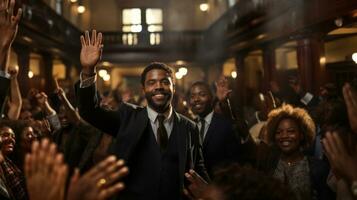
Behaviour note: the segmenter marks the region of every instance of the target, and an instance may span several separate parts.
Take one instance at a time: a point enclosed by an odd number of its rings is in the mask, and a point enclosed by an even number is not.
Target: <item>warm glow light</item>
[[[110,75],[108,74],[106,74],[103,78],[104,81],[109,81],[110,79]]]
[[[71,3],[73,3],[77,2],[77,0],[70,0]]]
[[[181,60],[177,60],[176,63],[176,65],[184,65],[185,63],[185,61]]]
[[[107,66],[106,67],[111,65],[111,63],[106,61],[105,60],[102,64],[103,66]]]
[[[320,64],[322,65],[326,64],[326,57],[321,57],[320,60]]]
[[[180,67],[182,68],[178,68],[180,69],[178,70],[183,76],[187,75],[188,71],[188,69],[184,67]]]
[[[34,75],[32,71],[29,71],[28,74],[28,76],[30,79],[33,78]]]
[[[352,54],[352,58],[355,63],[357,64],[357,52],[356,52]]]
[[[237,72],[236,71],[232,71],[231,74],[231,75],[233,79],[237,78]]]
[[[183,74],[178,71],[178,72],[175,73],[176,80],[177,79],[179,80],[183,78]]]
[[[85,12],[86,8],[82,5],[78,6],[77,9],[78,13],[79,13],[81,14]]]
[[[210,6],[206,3],[202,3],[201,5],[200,3],[200,10],[204,12],[207,11],[208,11],[209,7]]]
[[[98,73],[100,77],[104,78],[104,76],[106,76],[108,74],[107,71],[108,70],[102,69],[101,70],[100,69]]]

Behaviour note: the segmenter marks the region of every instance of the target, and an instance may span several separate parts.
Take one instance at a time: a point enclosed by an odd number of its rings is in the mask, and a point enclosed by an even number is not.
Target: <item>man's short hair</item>
[[[188,95],[190,95],[191,91],[192,88],[196,86],[201,86],[205,87],[208,91],[210,96],[213,97],[213,93],[211,89],[211,88],[208,83],[201,81],[198,81],[194,82],[191,86],[189,92],[188,90]]]
[[[167,74],[168,75],[169,75],[172,80],[174,80],[173,73],[171,69],[166,64],[159,62],[155,62],[151,63],[147,66],[146,67],[142,73],[141,76],[141,83],[144,87],[145,83],[146,76],[148,72],[155,69],[159,69],[164,70]]]

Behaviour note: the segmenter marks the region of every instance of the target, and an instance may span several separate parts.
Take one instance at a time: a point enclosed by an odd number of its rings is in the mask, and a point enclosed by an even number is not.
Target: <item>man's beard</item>
[[[165,91],[161,89],[150,92],[145,93],[145,95],[148,105],[154,110],[159,113],[163,113],[167,111],[169,108],[171,101],[172,97],[172,93],[170,92]],[[158,94],[161,94],[165,96],[165,103],[164,103],[161,105],[156,104],[152,98],[154,98],[152,97]]]

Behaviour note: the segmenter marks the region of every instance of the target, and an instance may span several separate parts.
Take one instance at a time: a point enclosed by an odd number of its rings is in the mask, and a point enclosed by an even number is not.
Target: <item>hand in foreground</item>
[[[31,153],[26,155],[24,168],[26,180],[27,189],[29,194],[30,199],[37,200],[63,200],[64,198],[65,183],[67,177],[68,169],[67,165],[63,161],[63,155],[57,152],[55,143],[50,143],[48,139],[45,139],[40,142],[34,141],[32,145],[32,149]]]
[[[349,84],[345,84],[343,88],[343,94],[344,98],[347,108],[348,116],[351,128],[354,133],[357,134],[357,94],[355,93],[354,92]]]
[[[82,69],[85,74],[93,74],[95,71],[95,67],[101,58],[102,50],[103,46],[102,41],[102,33],[97,34],[96,30],[93,30],[90,39],[89,32],[85,30],[85,36],[82,35],[80,38],[81,42],[81,46],[80,61],[83,68],[84,69]]]
[[[216,88],[216,95],[219,101],[222,101],[227,99],[229,95],[232,91],[233,90],[229,89],[229,84],[227,78],[226,79],[223,75],[215,82]]]
[[[203,193],[208,186],[208,183],[197,173],[193,170],[192,169],[187,173],[185,173],[185,176],[190,183],[190,184],[187,189],[184,189],[184,194],[190,199],[198,199],[202,198],[203,194]]]
[[[340,176],[350,181],[357,180],[357,159],[350,155],[348,153],[341,139],[337,133],[336,132],[332,133],[331,132],[327,132],[325,138],[322,140],[326,155],[328,159],[329,160],[333,170]]]
[[[0,35],[1,35],[0,39],[0,43],[1,47],[9,48],[14,40],[16,36],[19,22],[22,14],[22,10],[20,9],[19,8],[15,17],[14,14],[15,0],[10,0],[10,4],[9,5],[8,0],[0,0]]]
[[[115,156],[109,156],[109,157],[95,166],[90,170],[82,176],[80,177],[78,169],[75,172],[71,179],[70,185],[68,191],[67,200],[100,200],[107,199],[111,197],[124,189],[124,183],[118,182],[120,179],[128,174],[128,168],[124,164],[124,160],[117,160]]]

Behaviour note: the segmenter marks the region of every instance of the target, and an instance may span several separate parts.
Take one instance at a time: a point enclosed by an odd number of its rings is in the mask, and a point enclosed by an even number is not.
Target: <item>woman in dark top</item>
[[[270,144],[257,149],[257,168],[266,172],[290,187],[298,200],[311,200],[315,199],[322,200],[334,199],[334,195],[327,185],[326,181],[329,171],[328,163],[307,156],[303,153],[313,142],[315,135],[315,124],[309,115],[304,109],[298,108],[294,108],[287,104],[269,113],[267,124],[267,131],[269,143]]]

